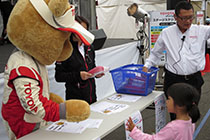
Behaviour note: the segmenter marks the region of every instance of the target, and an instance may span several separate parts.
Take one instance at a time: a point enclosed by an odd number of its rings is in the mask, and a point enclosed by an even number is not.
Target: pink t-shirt
[[[192,125],[191,119],[187,121],[181,120],[175,120],[171,122],[170,122],[156,134],[152,135],[144,133],[140,130],[135,127],[129,135],[135,140],[192,140],[193,138],[193,134],[195,129],[195,125],[193,123]]]

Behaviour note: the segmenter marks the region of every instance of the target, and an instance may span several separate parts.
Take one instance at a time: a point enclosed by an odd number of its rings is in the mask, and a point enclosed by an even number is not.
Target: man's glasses
[[[183,21],[192,20],[196,17],[194,15],[192,16],[184,17],[176,16],[179,18]]]

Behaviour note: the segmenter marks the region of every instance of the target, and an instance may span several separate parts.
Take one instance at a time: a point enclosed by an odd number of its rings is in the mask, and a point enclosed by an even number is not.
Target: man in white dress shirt
[[[204,69],[205,65],[205,43],[208,38],[210,38],[210,26],[198,25],[193,25],[192,22],[194,18],[194,8],[189,2],[185,1],[181,1],[176,5],[174,17],[177,23],[163,30],[157,40],[153,49],[151,50],[149,58],[146,61],[144,66],[143,71],[147,72],[150,67],[156,65],[158,60],[159,60],[163,51],[166,50],[166,62],[165,66],[164,89],[165,94],[168,88],[168,87],[175,83],[184,82],[189,84],[195,87],[201,95],[201,88],[204,82],[200,71]],[[175,116],[171,115],[172,120],[176,118]],[[198,104],[200,98],[199,96],[199,100],[194,102]]]

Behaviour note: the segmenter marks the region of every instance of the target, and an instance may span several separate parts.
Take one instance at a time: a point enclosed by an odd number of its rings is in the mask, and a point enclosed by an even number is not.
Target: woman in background
[[[91,44],[91,46],[85,46],[82,42],[78,36],[72,33],[70,37],[70,42],[72,43],[73,49],[72,55],[66,61],[60,62],[56,62],[55,74],[55,78],[57,82],[65,82],[66,92],[66,100],[71,99],[81,99],[86,101],[90,104],[91,104],[97,101],[95,80],[92,74],[87,72],[95,67],[96,67],[95,62],[95,53],[94,48]],[[75,19],[78,22],[85,28],[88,30],[89,26],[88,22],[85,18],[80,16],[76,16]],[[104,75],[105,74],[100,74],[95,76],[97,77],[98,78]]]

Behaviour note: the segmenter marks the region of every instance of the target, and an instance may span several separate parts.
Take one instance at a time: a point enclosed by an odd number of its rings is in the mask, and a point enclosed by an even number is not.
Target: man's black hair
[[[178,3],[177,4],[175,8],[175,13],[177,16],[181,13],[180,12],[181,9],[188,10],[192,9],[194,12],[194,9],[191,3],[186,1],[181,1]]]

